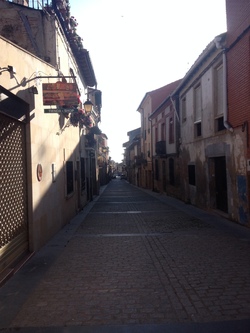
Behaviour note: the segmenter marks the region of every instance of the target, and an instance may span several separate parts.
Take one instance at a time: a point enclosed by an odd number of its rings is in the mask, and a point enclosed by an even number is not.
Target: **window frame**
[[[188,164],[188,181],[189,185],[196,186],[196,171],[195,164]]]
[[[198,138],[202,136],[202,88],[201,83],[198,83],[194,88],[194,134],[195,138]]]
[[[75,190],[74,183],[75,178],[74,171],[74,162],[71,160],[69,160],[65,162],[65,177],[66,175],[65,183],[66,197],[69,197],[73,195]]]
[[[223,78],[224,72],[223,63],[220,63],[214,67],[214,114],[215,132],[219,132],[225,130],[224,122],[223,105],[224,100],[223,91]],[[219,71],[221,71],[219,77]]]

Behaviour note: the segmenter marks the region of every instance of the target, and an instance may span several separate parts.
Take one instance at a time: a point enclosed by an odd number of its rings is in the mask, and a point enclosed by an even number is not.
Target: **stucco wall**
[[[221,157],[225,159],[226,167],[224,171],[226,181],[225,196],[228,217],[246,225],[247,219],[246,190],[244,193],[246,181],[246,160],[245,156],[246,146],[246,134],[242,132],[239,128],[235,128],[233,132],[226,129],[217,132],[215,117],[215,93],[214,68],[223,61],[219,57],[216,62],[212,62],[209,67],[209,62],[203,64],[204,70],[200,69],[201,75],[194,76],[188,87],[184,87],[180,94],[183,97],[185,91],[186,101],[186,121],[181,121],[181,135],[180,156],[182,199],[185,201],[203,208],[217,209],[216,202],[215,175],[211,168],[215,159]],[[194,103],[194,90],[198,83],[201,85],[202,104],[201,121],[202,134],[198,138],[195,134]],[[195,185],[190,184],[188,169],[191,165],[195,166]]]
[[[71,126],[64,128],[68,120],[63,115],[55,114],[45,114],[44,111],[42,89],[42,83],[49,82],[54,83],[58,79],[35,79],[36,73],[43,73],[41,75],[56,76],[57,72],[53,67],[37,58],[25,50],[0,37],[0,49],[5,51],[0,53],[0,62],[2,67],[10,65],[15,67],[16,73],[11,79],[9,72],[3,72],[0,78],[0,84],[30,104],[30,115],[31,119],[30,124],[26,126],[26,135],[28,155],[27,157],[28,177],[29,219],[30,246],[31,250],[37,250],[54,234],[76,214],[78,206],[76,187],[72,196],[67,198],[65,194],[65,162],[69,159],[74,162],[74,168],[76,168],[76,162],[80,159],[78,146],[79,140],[79,128]],[[38,182],[37,175],[37,165],[42,164],[43,172],[42,180]],[[56,170],[56,181],[52,183],[52,164],[55,164]],[[28,90],[33,85],[37,86],[38,94],[33,94]],[[61,48],[60,54],[61,58],[68,57],[67,51]],[[67,63],[67,67],[61,67],[62,72],[69,74],[69,68]],[[66,60],[61,63],[66,65]]]

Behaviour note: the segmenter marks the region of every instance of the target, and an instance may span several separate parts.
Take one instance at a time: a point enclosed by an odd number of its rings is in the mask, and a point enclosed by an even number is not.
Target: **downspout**
[[[176,139],[178,138],[178,140],[176,140],[176,148],[176,152],[178,152],[178,157],[179,155],[180,141],[181,137],[180,136],[181,132],[180,127],[180,119],[179,115],[177,111],[178,108],[179,111],[179,95],[175,95],[175,101],[174,103],[173,97],[174,96],[170,95],[170,99],[173,107],[174,108],[175,116],[178,121],[179,124],[178,125],[175,121],[175,127]],[[177,105],[177,108],[176,107]]]
[[[172,98],[172,95],[170,95],[170,99],[173,107],[174,109],[175,115],[179,123],[180,123],[180,119],[177,111],[176,108],[175,104]]]

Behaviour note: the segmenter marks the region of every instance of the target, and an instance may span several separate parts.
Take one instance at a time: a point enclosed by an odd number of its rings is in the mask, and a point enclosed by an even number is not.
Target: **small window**
[[[217,131],[221,131],[225,129],[224,122],[224,117],[219,117],[221,118],[217,118],[216,121],[216,127]]]
[[[195,176],[195,165],[188,165],[188,173],[189,183],[190,185],[194,185],[194,186],[196,185]]]
[[[74,189],[74,182],[73,165],[73,161],[67,161],[66,164],[66,192],[67,196],[73,193]]]
[[[195,126],[195,137],[200,137],[202,135],[201,122],[196,122],[194,126]]]
[[[194,90],[194,127],[195,131],[194,136],[196,137],[200,137],[202,134],[201,122],[202,106],[201,86],[202,85],[198,85]]]

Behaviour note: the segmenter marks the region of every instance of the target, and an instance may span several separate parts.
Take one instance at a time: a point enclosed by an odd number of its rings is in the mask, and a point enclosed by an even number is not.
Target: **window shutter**
[[[201,119],[201,87],[200,85],[195,88],[195,116],[194,114],[195,120],[194,118],[195,122],[202,120]]]
[[[216,103],[215,112],[216,112],[215,116],[217,116],[217,117],[223,114],[223,67],[221,66],[216,69]]]

